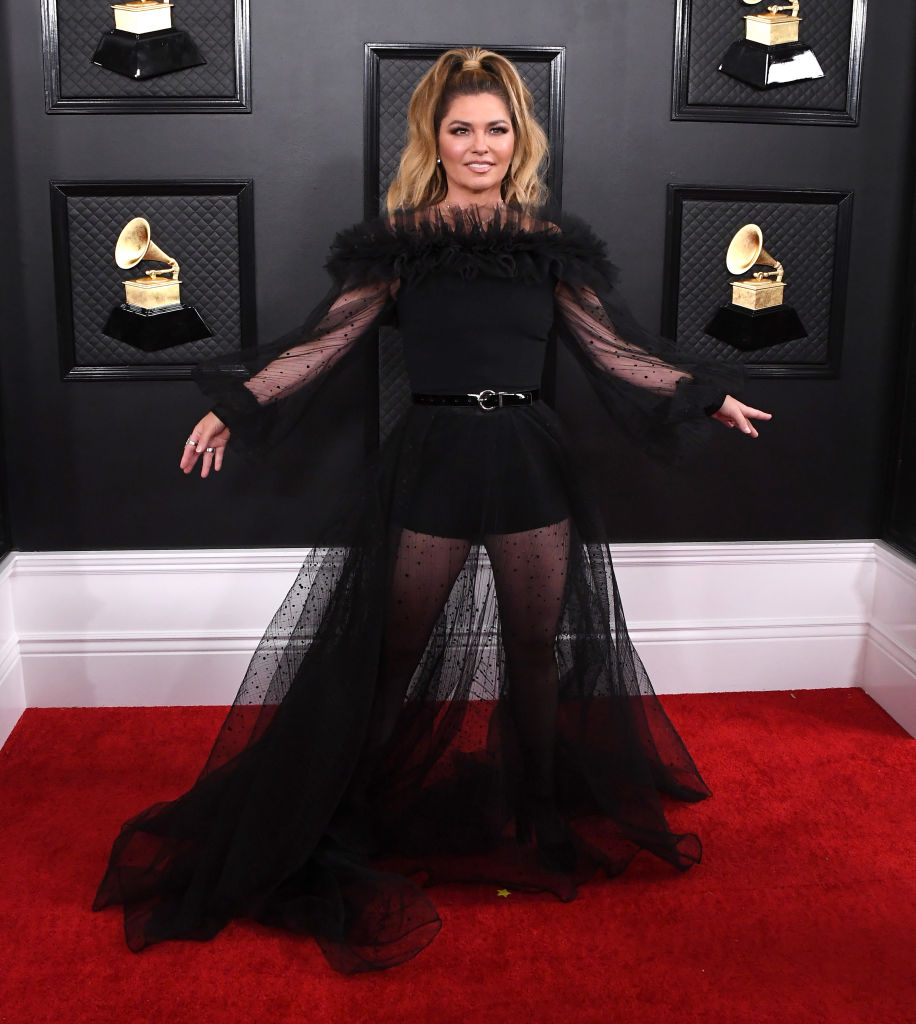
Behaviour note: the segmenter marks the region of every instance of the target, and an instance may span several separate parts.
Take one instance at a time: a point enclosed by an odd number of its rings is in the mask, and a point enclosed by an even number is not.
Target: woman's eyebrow
[[[453,119],[448,122],[449,126],[454,125],[469,126],[467,127],[473,126],[471,122],[458,119]],[[487,123],[488,127],[500,124],[507,124],[509,123],[507,119],[499,118]]]

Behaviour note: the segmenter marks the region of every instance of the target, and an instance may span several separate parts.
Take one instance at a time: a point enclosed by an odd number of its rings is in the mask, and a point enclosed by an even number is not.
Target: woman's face
[[[498,203],[501,198],[501,182],[508,171],[515,147],[515,136],[508,108],[502,98],[491,93],[457,96],[447,110],[441,122],[438,134],[439,157],[448,182],[447,202],[459,205],[470,203]]]

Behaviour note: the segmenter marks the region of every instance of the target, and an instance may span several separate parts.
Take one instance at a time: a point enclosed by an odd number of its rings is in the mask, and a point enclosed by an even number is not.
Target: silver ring
[[[185,443],[185,446],[192,446],[196,447],[197,445],[197,441],[189,438]]]
[[[211,454],[215,452],[215,448],[213,447],[209,447],[205,448],[205,453],[207,453]]]

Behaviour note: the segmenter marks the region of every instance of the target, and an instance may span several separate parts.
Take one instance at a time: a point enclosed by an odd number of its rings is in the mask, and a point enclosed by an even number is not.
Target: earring
[[[437,160],[436,161],[437,165],[441,165],[441,158],[437,156]]]

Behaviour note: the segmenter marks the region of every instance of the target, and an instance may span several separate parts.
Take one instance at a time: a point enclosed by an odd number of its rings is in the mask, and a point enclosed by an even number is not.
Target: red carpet
[[[810,1022],[888,1024],[916,1022],[916,744],[861,691],[845,690],[665,697],[664,703],[715,795],[703,804],[670,808],[674,825],[699,832],[705,844],[704,862],[684,876],[642,854],[622,879],[594,881],[569,905],[546,896],[498,896],[494,887],[440,888],[431,893],[443,917],[443,930],[428,950],[406,965],[379,975],[345,978],[332,973],[313,943],[245,923],[234,924],[209,944],[171,943],[134,955],[124,947],[118,910],[94,914],[88,909],[119,823],[153,801],[177,795],[195,778],[224,710],[214,708],[29,710],[0,753],[0,1024],[303,1022],[307,1023],[600,1022],[604,1024],[806,1024]]]

